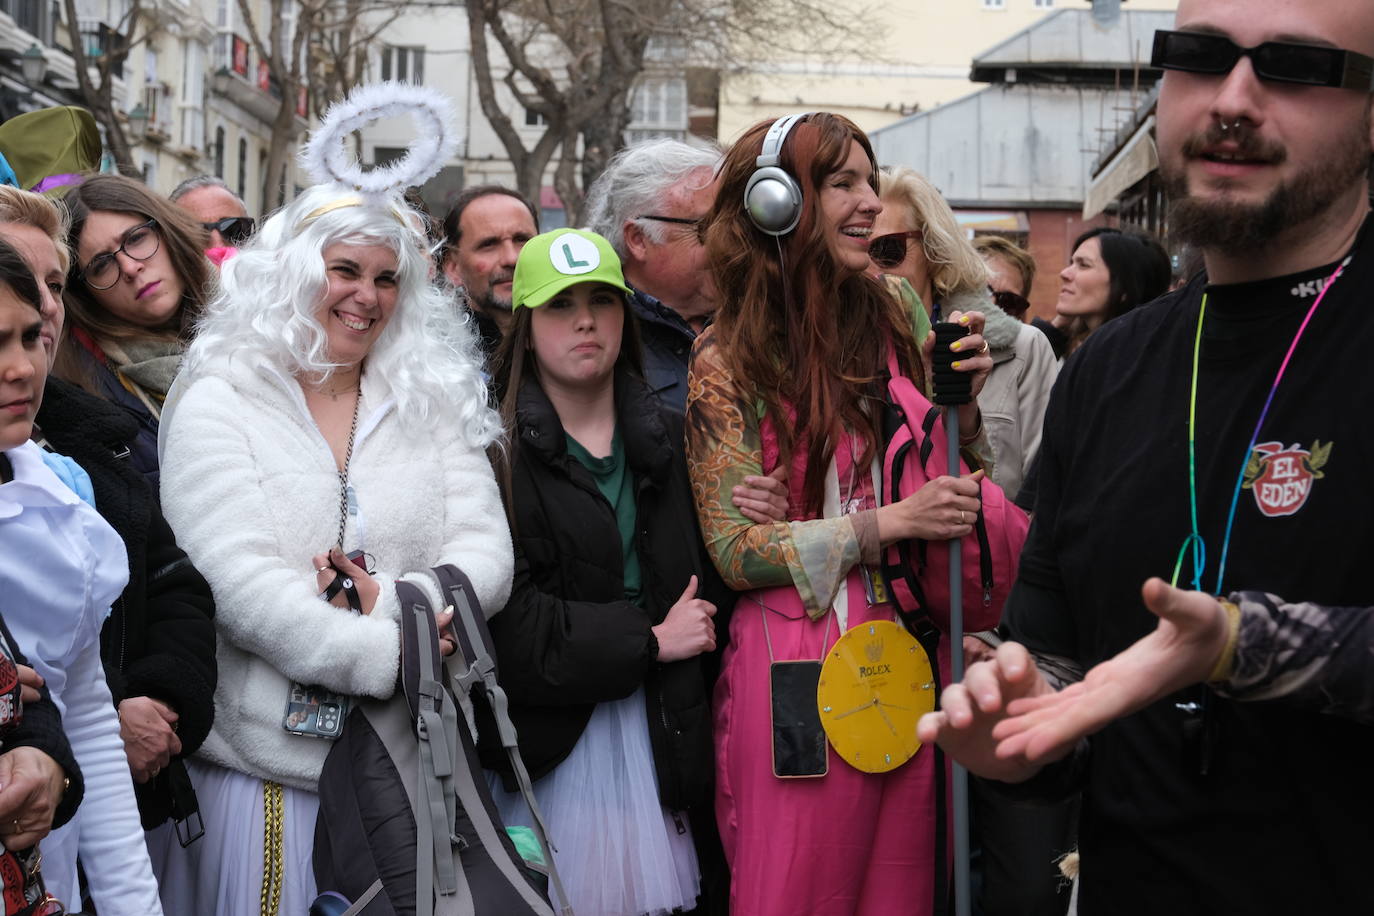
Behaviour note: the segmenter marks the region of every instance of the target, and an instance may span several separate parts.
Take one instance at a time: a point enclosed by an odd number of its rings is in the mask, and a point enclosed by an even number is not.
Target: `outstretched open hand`
[[[999,757],[1047,762],[1067,754],[1080,739],[1098,731],[1112,721],[1136,711],[1165,696],[1206,679],[1224,650],[1229,634],[1226,613],[1216,599],[1205,593],[1175,589],[1157,577],[1146,581],[1141,592],[1147,607],[1160,618],[1156,629],[1119,654],[1091,669],[1082,681],[1060,691],[1014,700],[1009,705],[1010,716],[992,728]]]

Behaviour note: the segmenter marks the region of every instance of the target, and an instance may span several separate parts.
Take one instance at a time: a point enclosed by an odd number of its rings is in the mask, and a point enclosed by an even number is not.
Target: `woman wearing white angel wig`
[[[224,266],[220,295],[208,311],[162,419],[163,507],[187,553],[210,582],[217,601],[219,684],[214,728],[190,768],[200,799],[207,837],[187,849],[165,849],[164,908],[175,913],[304,914],[315,894],[310,853],[318,804],[315,790],[337,718],[328,705],[348,696],[388,697],[396,684],[399,652],[395,579],[449,562],[467,572],[485,609],[500,609],[508,596],[513,562],[509,532],[485,449],[499,435],[499,418],[488,408],[475,337],[466,324],[454,322],[448,299],[428,281],[427,247],[413,214],[395,193],[358,194],[333,183],[311,189],[267,222],[255,241]],[[439,598],[428,577],[415,576],[415,583]],[[366,551],[356,566],[343,552]]]

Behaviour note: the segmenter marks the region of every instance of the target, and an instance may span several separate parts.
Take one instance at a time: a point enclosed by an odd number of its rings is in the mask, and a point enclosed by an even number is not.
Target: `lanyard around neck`
[[[1206,564],[1206,544],[1199,527],[1196,467],[1196,419],[1200,353],[1208,297],[1204,290],[1198,318],[1193,352],[1188,427],[1188,448],[1191,530],[1178,553],[1170,585],[1177,586],[1185,555],[1191,547],[1193,563],[1192,588],[1198,591],[1203,591],[1202,579]],[[1327,279],[1296,332],[1277,371],[1251,437],[1242,458],[1225,525],[1214,594],[1220,595],[1236,512],[1247,465],[1257,443],[1261,429],[1296,348],[1328,291],[1351,261],[1349,255]]]

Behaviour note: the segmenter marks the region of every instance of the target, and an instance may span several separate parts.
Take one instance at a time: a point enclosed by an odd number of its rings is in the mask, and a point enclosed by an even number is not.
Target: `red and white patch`
[[[1304,506],[1310,495],[1315,480],[1325,477],[1322,468],[1329,459],[1332,443],[1322,444],[1318,439],[1309,450],[1295,444],[1287,447],[1281,442],[1269,442],[1257,444],[1248,461],[1243,484],[1244,488],[1252,490],[1258,509],[1267,517],[1293,516]]]

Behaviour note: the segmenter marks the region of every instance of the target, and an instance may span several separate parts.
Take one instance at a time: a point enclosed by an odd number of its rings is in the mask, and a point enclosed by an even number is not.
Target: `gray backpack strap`
[[[395,583],[401,601],[403,686],[415,714],[419,745],[417,781],[416,916],[433,916],[434,893],[447,896],[459,893],[463,877],[454,863],[453,848],[458,839],[452,830],[457,809],[453,778],[458,761],[457,730],[459,726],[455,704],[444,701],[445,690],[440,680],[439,643],[432,610],[421,589],[402,580]]]
[[[359,916],[367,906],[383,889],[383,883],[380,878],[375,881],[361,897],[340,915],[343,916]]]
[[[464,669],[457,679],[457,688],[468,691],[481,684],[496,722],[501,743],[506,752],[521,792],[529,808],[538,838],[545,851],[549,874],[559,900],[563,901],[561,912],[565,916],[574,916],[554,859],[556,851],[549,839],[546,824],[535,797],[530,779],[519,750],[516,730],[510,718],[508,699],[498,681],[494,647],[475,591],[466,575],[451,564],[432,568],[444,596],[454,610],[453,626],[459,650]]]

